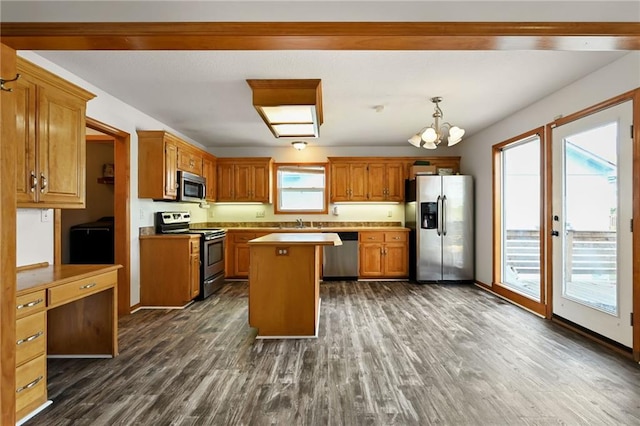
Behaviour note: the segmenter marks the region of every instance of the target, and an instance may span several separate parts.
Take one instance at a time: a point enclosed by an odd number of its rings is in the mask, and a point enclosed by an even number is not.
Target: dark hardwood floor
[[[247,283],[230,283],[212,297],[182,310],[143,310],[120,320],[120,357],[104,360],[49,360],[49,396],[55,403],[26,424],[31,425],[486,425],[640,425],[640,369],[637,364],[555,324],[542,319],[470,285],[419,285],[400,282],[334,282],[321,284],[322,302],[319,339],[254,341],[255,332],[247,324]]]

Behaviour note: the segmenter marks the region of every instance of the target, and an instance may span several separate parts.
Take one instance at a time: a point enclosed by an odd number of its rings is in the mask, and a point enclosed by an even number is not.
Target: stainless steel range
[[[224,267],[225,262],[224,258],[225,248],[226,230],[219,228],[200,228],[194,229],[190,228],[190,212],[157,212],[155,218],[156,234],[175,234],[179,233],[198,234],[201,236],[200,253],[200,294],[197,299],[201,301],[220,289],[224,283],[225,270]]]

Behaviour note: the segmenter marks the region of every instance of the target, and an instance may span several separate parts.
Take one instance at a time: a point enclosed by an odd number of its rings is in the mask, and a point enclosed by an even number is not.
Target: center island
[[[343,244],[337,233],[319,233],[297,232],[295,233],[273,233],[249,241],[250,251],[249,290],[249,326],[259,329],[257,338],[306,338],[318,336],[319,308],[320,310],[319,287],[322,264],[322,246],[337,246]]]

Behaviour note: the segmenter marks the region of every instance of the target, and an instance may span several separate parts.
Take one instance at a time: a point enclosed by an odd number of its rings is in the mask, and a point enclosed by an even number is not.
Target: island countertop
[[[276,244],[299,245],[316,245],[338,246],[343,244],[337,233],[273,233],[247,241],[249,245],[272,245]]]

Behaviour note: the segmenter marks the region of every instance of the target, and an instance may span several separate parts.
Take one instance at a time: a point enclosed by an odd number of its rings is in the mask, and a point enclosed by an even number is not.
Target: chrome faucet
[[[296,219],[298,229],[299,228],[303,228],[304,226],[303,222],[301,218],[297,218],[299,219]]]

